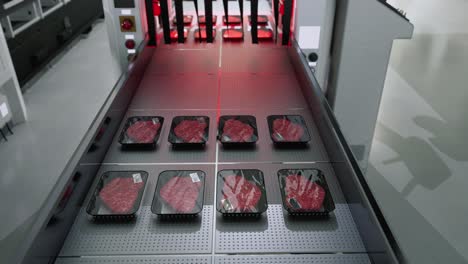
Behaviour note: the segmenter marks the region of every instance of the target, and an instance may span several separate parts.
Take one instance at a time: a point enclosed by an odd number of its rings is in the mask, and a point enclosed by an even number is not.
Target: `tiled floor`
[[[395,0],[389,2],[404,9],[415,26],[415,33],[412,40],[395,42],[389,67],[375,136],[370,157],[370,165],[367,175],[368,180],[398,240],[411,263],[468,263],[468,231],[465,227],[468,220],[468,204],[464,195],[468,184],[468,146],[466,139],[468,128],[466,120],[468,105],[468,93],[466,92],[468,60],[468,2],[453,0],[442,1],[412,0]]]

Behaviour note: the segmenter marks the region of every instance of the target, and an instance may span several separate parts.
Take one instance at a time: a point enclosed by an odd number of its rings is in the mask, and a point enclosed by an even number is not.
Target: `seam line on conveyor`
[[[216,224],[217,212],[216,208],[217,204],[216,200],[217,194],[217,177],[219,157],[219,144],[216,139],[215,150],[215,161],[214,182],[213,205],[213,217],[212,222],[213,220],[212,237],[212,249],[211,253],[212,257],[211,262],[214,264],[215,260],[216,252],[215,253],[216,245]],[[217,100],[216,119],[216,124],[218,121],[220,116],[221,102],[221,79],[222,71],[221,73],[222,63],[222,53],[223,41],[221,37],[219,52],[218,74],[217,78],[218,78]]]

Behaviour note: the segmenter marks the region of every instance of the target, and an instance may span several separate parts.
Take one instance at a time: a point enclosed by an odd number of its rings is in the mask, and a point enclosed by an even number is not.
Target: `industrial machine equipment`
[[[3,0],[0,5],[0,21],[8,42],[8,46],[17,76],[20,84],[23,85],[42,69],[53,58],[60,52],[78,35],[90,29],[97,18],[101,17],[103,13],[103,9],[100,1],[88,0]]]
[[[396,263],[405,261],[364,178],[358,162],[347,140],[346,127],[338,122],[313,72],[320,72],[320,39],[311,41],[306,37],[321,38],[330,27],[318,30],[316,25],[305,23],[293,1],[202,1],[174,2],[175,11],[167,1],[105,0],[105,9],[115,56],[126,70],[118,82],[29,230],[29,238],[19,252],[17,262],[30,263],[341,263]],[[235,201],[228,195],[229,173],[234,173],[237,185],[240,176],[250,180],[262,194],[254,194],[255,199],[262,202],[261,210],[248,199]],[[126,198],[132,197],[133,208],[122,209],[122,203],[114,204],[109,185],[112,174],[128,174],[130,182],[139,188],[124,188]],[[242,147],[227,146],[224,136],[227,121],[232,120],[251,125],[250,136]],[[343,61],[347,61],[349,45],[355,42],[347,30],[360,26],[349,22],[339,35],[334,31],[334,46],[325,50],[337,50]],[[187,179],[198,187],[171,196],[171,192],[161,186],[180,173],[188,170]],[[318,193],[316,197],[291,196],[291,180],[303,177],[306,173],[315,180],[306,183]],[[404,19],[379,1],[361,0],[361,4],[368,2],[378,12],[392,12],[388,19]],[[167,199],[197,195],[197,204],[199,210],[191,211],[190,203],[175,204]],[[341,80],[332,76],[346,76],[348,68],[332,59],[328,63],[339,70],[329,78],[339,85]],[[350,1],[337,2],[336,9],[345,17],[357,7]],[[340,106],[340,90],[328,85],[333,92],[335,110]],[[150,149],[125,145],[137,143],[133,136],[149,144]],[[161,5],[161,23],[156,23],[153,10]],[[239,204],[257,209],[244,209],[232,216]],[[161,207],[174,209],[168,214],[176,218],[166,218]],[[267,24],[261,25],[259,15],[267,16]],[[205,25],[201,26],[199,14],[204,16]],[[118,216],[111,214],[109,210],[122,211]],[[260,32],[273,32],[262,39]],[[185,209],[191,217],[179,216]],[[174,191],[188,187],[178,184]],[[324,24],[332,19],[320,19]],[[297,7],[305,3],[297,0]],[[207,37],[200,37],[202,29]],[[367,100],[361,101],[363,108]]]

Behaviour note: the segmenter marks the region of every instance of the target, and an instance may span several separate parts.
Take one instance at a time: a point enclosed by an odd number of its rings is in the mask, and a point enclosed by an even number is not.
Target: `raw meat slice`
[[[250,141],[254,133],[254,129],[248,124],[247,124],[235,119],[228,119],[230,120],[226,120],[224,124],[223,131],[222,139],[227,142],[246,142]]]
[[[100,191],[99,196],[102,201],[113,213],[122,214],[126,214],[130,212],[134,207],[140,191],[143,188],[144,184],[143,182],[135,183],[133,178],[114,178],[107,183]]]
[[[228,29],[223,31],[223,38],[230,39],[241,39],[243,36],[243,32],[239,30],[233,29]]]
[[[258,33],[257,35],[259,39],[272,39],[273,37],[273,32],[271,30],[267,29],[258,29]]]
[[[273,132],[272,136],[275,140],[280,142],[283,141],[292,142],[296,141],[300,141],[304,134],[304,128],[299,124],[294,123],[289,120],[285,118],[281,118],[279,119],[275,119],[273,122]]]
[[[257,19],[257,23],[260,24],[267,24],[269,21],[268,16],[263,15],[259,15]],[[250,15],[249,17],[249,21],[251,24],[252,20],[252,18]]]
[[[134,141],[138,143],[153,143],[154,139],[158,132],[161,126],[160,122],[156,123],[152,121],[138,121],[129,126],[126,132],[127,136]]]
[[[300,175],[288,175],[285,180],[286,184],[285,189],[285,201],[289,208],[299,212],[312,211],[318,211],[322,208],[326,193],[324,189],[318,184],[309,180],[305,177]]]
[[[189,213],[193,211],[195,207],[200,190],[201,186],[201,182],[193,182],[190,177],[174,177],[166,183],[160,190],[160,197],[169,205],[179,213]]]
[[[229,24],[240,24],[241,22],[241,17],[239,16],[228,16]],[[226,25],[226,18],[227,17],[223,16],[223,21]]]
[[[229,211],[238,212],[255,212],[258,203],[262,195],[262,191],[257,184],[251,182],[241,176],[231,175],[224,177],[224,185],[222,190],[224,201],[222,201],[223,207]]]
[[[207,123],[203,120],[184,120],[178,124],[174,129],[174,132],[176,136],[184,141],[184,143],[201,143],[204,141],[205,131],[206,127],[207,129]]]

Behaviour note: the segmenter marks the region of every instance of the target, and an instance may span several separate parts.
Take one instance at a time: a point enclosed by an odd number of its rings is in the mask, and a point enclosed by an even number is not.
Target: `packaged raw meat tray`
[[[243,30],[241,29],[237,29],[232,28],[228,29],[223,29],[222,31],[223,39],[230,40],[239,40],[243,39]]]
[[[228,146],[250,146],[254,144],[258,139],[258,132],[257,127],[256,120],[254,116],[241,115],[242,116],[233,116],[221,116],[219,120],[218,131],[218,138],[223,145]]]
[[[194,36],[196,40],[199,40],[200,39],[200,35],[202,40],[206,40],[207,38],[207,33],[205,28],[201,28],[201,31],[199,35],[199,29],[196,29],[194,32]],[[216,31],[217,30],[213,29],[213,40],[216,36]]]
[[[327,215],[335,209],[334,203],[325,178],[321,170],[316,169],[282,169],[278,173],[283,205],[290,215],[300,215],[323,216]]]
[[[260,25],[264,25],[268,24],[269,20],[267,15],[258,15],[257,23]],[[252,22],[252,20],[250,15],[248,17],[250,25]]]
[[[183,19],[184,23],[184,25],[186,25],[187,26],[192,24],[193,16],[191,15],[184,15]],[[173,22],[174,25],[178,24],[177,23],[177,19],[178,18],[174,17]]]
[[[259,216],[267,210],[268,206],[263,173],[259,170],[248,169],[244,170],[223,170],[218,172],[217,189],[217,211],[221,213],[225,216]]]
[[[200,15],[199,18],[199,24],[203,25],[206,24],[206,16],[204,15]],[[218,16],[214,15],[213,14],[212,19],[213,26],[216,26],[217,18],[217,17]]]
[[[110,171],[103,174],[100,179],[93,195],[87,207],[87,213],[96,218],[134,218],[139,208],[144,191],[148,176],[148,173],[144,171]]]
[[[173,118],[171,129],[169,136],[169,142],[173,144],[173,146],[204,146],[208,140],[209,132],[209,117],[205,116],[178,116]]]
[[[230,26],[233,25],[237,25],[241,24],[242,20],[241,21],[241,16],[239,15],[229,15],[228,18],[229,21],[226,21],[226,17],[224,15],[223,18],[223,22],[225,26],[227,23],[228,22]]]
[[[310,135],[304,120],[302,116],[298,115],[272,115],[267,117],[271,138],[275,144],[285,146],[290,145],[305,144],[310,141]]]
[[[177,41],[178,39],[178,32],[176,28],[174,28],[170,30],[170,37],[172,41]],[[185,27],[184,29],[184,40],[187,39],[188,35],[188,31]]]
[[[155,147],[158,140],[161,132],[164,119],[163,117],[155,116],[135,116],[127,119],[126,123],[120,135],[119,142],[123,147]]]
[[[205,177],[205,172],[201,171],[176,171],[164,171],[159,176],[152,205],[152,212],[160,216],[170,217],[181,216],[195,216],[201,212],[203,208]]]
[[[257,35],[259,40],[269,40],[273,39],[274,34],[272,30],[268,28],[258,28]]]

